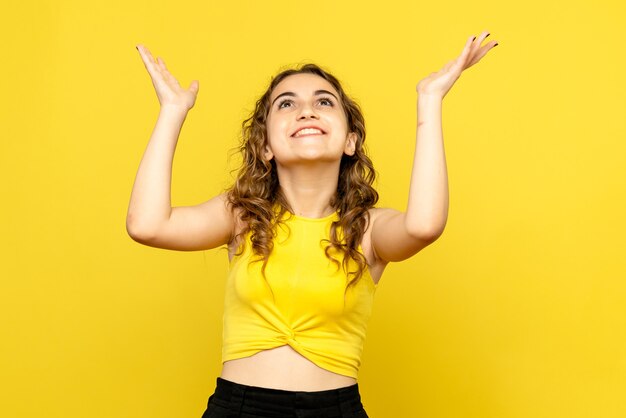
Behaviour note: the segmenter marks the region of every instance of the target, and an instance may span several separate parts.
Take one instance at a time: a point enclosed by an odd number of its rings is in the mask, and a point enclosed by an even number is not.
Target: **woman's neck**
[[[339,167],[335,170],[329,170],[326,166],[326,170],[300,169],[278,170],[278,176],[281,189],[285,196],[295,215],[311,218],[321,218],[331,214],[335,211],[330,205],[331,198],[336,194],[338,181]]]

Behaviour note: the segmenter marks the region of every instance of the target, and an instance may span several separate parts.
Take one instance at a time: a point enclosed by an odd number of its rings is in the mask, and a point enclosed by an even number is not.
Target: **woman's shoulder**
[[[370,208],[368,211],[369,220],[361,242],[361,250],[366,258],[371,275],[375,283],[378,283],[387,264],[387,263],[379,259],[372,244],[372,228],[376,220],[382,216],[386,216],[394,211],[393,209],[385,208]]]
[[[370,252],[370,258],[366,253],[366,258],[374,260],[375,256],[373,249],[371,245],[371,235],[374,223],[381,217],[387,216],[393,213],[394,209],[386,208],[373,207],[368,210],[368,220],[367,224],[366,229],[364,233],[361,245],[364,252]]]
[[[243,220],[243,209],[239,207],[231,207],[230,209],[233,222],[233,229],[230,241],[228,245],[229,250],[229,254],[233,254],[239,247],[244,237],[242,233],[247,227],[247,222]]]
[[[373,227],[377,220],[381,220],[401,214],[401,212],[395,209],[391,208],[381,207],[371,208],[368,211],[369,218],[363,240],[368,240],[368,244],[372,245],[370,239],[372,233]]]
[[[380,207],[373,207],[368,210],[368,214],[369,218],[368,229],[371,233],[371,226],[378,218],[382,217],[391,216],[395,214],[400,213],[398,210],[392,208]]]

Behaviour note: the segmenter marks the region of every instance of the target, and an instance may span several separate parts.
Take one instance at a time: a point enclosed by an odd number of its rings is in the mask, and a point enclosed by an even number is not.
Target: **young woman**
[[[437,239],[445,228],[448,209],[447,173],[442,134],[441,111],[443,98],[464,70],[478,62],[497,42],[480,45],[490,33],[484,32],[479,37],[470,37],[459,56],[417,84],[418,105],[417,139],[406,211],[374,207],[379,197],[372,185],[376,174],[364,150],[365,126],[359,106],[347,96],[336,78],[313,63],[278,74],[258,102],[252,116],[243,123],[242,165],[234,185],[223,193],[197,206],[171,207],[170,194],[173,156],[180,131],[189,110],[194,106],[200,84],[195,80],[184,90],[160,58],[154,59],[145,45],[136,46],[154,85],[161,106],[159,116],[135,179],[126,220],[129,236],[144,245],[173,250],[204,250],[228,245],[230,264],[226,288],[222,354],[223,368],[203,417],[368,417],[360,400],[357,377],[364,340],[376,289],[386,264],[407,259]]]

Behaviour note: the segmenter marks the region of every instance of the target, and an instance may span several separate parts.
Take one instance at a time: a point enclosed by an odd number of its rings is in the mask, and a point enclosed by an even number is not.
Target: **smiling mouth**
[[[303,128],[305,129],[301,129],[291,136],[295,138],[303,136],[322,135],[325,133],[319,129],[315,128]]]

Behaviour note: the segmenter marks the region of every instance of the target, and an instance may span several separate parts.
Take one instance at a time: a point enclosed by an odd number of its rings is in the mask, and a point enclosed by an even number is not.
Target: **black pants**
[[[244,385],[218,377],[214,394],[209,397],[207,409],[201,418],[365,418],[369,418],[362,405],[357,383],[351,386],[329,390],[308,392],[304,391],[292,391],[275,389]]]

